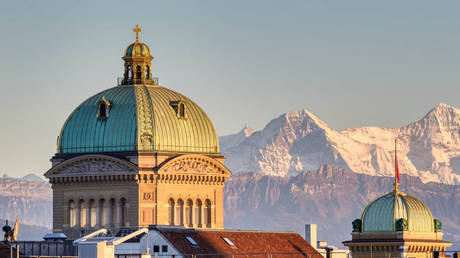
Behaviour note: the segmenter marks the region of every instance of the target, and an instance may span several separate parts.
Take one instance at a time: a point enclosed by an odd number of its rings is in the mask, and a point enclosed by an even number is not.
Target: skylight
[[[197,242],[190,236],[187,236],[185,237],[192,245],[197,246],[198,246]]]
[[[226,237],[222,237],[222,238],[226,243],[232,247],[236,247],[236,246],[230,239]]]

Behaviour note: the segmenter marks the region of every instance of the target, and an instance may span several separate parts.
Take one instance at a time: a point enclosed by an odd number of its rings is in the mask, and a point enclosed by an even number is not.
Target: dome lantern
[[[151,72],[151,61],[153,58],[151,55],[149,47],[146,44],[139,41],[139,33],[143,30],[137,25],[133,30],[136,34],[136,41],[130,44],[125,51],[125,55],[121,58],[125,61],[124,68],[124,72],[123,79],[121,83],[123,85],[156,85],[155,79],[153,80]]]

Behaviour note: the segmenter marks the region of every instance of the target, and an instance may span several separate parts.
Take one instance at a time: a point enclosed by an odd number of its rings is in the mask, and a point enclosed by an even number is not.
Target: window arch
[[[76,226],[79,227],[83,228],[85,226],[86,222],[86,208],[87,208],[84,200],[80,200],[78,204],[78,207],[77,212],[80,213],[76,215],[79,217],[79,220],[77,220]]]
[[[100,199],[99,203],[100,211],[100,218],[99,216],[100,225],[98,226],[102,227],[105,226],[107,222],[106,219],[106,214],[107,212],[106,207],[106,203],[105,199]]]
[[[202,227],[202,202],[199,198],[196,202],[195,215],[196,219],[196,223],[195,223],[197,227]]]
[[[127,226],[127,202],[125,198],[121,198],[120,200],[121,212],[121,225],[123,226]]]
[[[211,228],[211,218],[212,220],[211,213],[211,201],[208,199],[207,198],[205,202],[204,217],[204,223],[205,227],[210,228]]]
[[[108,118],[109,112],[109,108],[111,105],[111,104],[107,99],[106,101],[105,96],[103,96],[101,100],[98,103],[98,113],[97,117],[101,119],[105,119]]]
[[[96,225],[97,219],[96,203],[95,200],[91,199],[88,204],[89,212],[90,217],[88,218],[87,219],[89,223],[90,227],[94,227]]]
[[[175,202],[173,198],[170,198],[168,202],[168,213],[169,223],[170,225],[174,225],[174,216]]]
[[[70,200],[69,203],[69,226],[71,227],[75,227],[76,225],[76,215],[77,217],[76,210],[76,205],[74,201],[72,200]]]
[[[188,199],[186,205],[186,226],[191,227],[193,227],[193,201],[190,199]]]
[[[137,83],[141,83],[142,75],[141,68],[142,67],[138,66],[136,68],[136,79]]]
[[[184,224],[184,201],[181,199],[180,198],[177,202],[177,206],[176,211],[177,220],[176,221],[178,225],[183,226]]]
[[[146,74],[145,78],[148,79],[150,79],[150,68],[147,64],[146,69]]]
[[[186,106],[183,100],[173,100],[175,101],[170,101],[170,105],[176,114],[177,118],[183,118],[185,119],[186,110]]]
[[[179,117],[181,118],[185,118],[185,104],[181,102],[179,105]]]
[[[133,76],[132,67],[131,65],[128,65],[126,69],[127,77],[126,79],[132,79]]]

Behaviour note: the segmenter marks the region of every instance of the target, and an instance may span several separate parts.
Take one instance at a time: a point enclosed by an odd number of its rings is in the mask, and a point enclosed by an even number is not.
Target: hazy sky
[[[294,109],[308,109],[338,131],[348,127],[371,126],[398,127],[420,118],[440,101],[460,108],[460,1],[325,1],[258,1],[254,0],[140,1],[32,1],[3,1],[0,6],[0,73],[1,77],[0,112],[0,173],[21,176],[31,172],[42,174],[50,167],[49,160],[56,151],[56,139],[63,123],[72,110],[86,98],[104,89],[114,86],[117,78],[122,75],[122,57],[125,47],[136,39],[132,29],[137,23],[142,26],[141,40],[149,45],[154,57],[152,68],[154,75],[160,77],[160,84],[182,93],[197,102],[209,115],[220,135],[235,133],[247,124],[256,129],[260,129],[273,118]]]

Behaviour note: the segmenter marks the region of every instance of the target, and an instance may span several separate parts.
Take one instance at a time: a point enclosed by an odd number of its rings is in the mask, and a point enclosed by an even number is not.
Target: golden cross
[[[138,26],[140,25],[135,25],[137,26],[133,29],[133,32],[136,32],[136,41],[139,41],[139,31],[140,33],[142,29],[140,29],[142,28]]]

